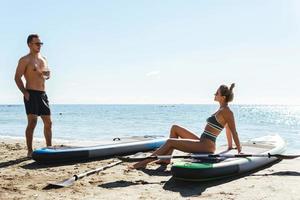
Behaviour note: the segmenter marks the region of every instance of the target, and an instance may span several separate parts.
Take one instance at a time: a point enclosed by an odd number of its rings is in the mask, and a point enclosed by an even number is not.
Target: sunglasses
[[[45,43],[39,42],[35,42],[37,43],[32,43],[35,44],[37,46],[41,46]]]

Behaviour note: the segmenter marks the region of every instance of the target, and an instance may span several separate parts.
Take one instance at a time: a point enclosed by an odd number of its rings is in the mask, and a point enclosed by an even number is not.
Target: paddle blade
[[[300,157],[300,155],[288,155],[274,154],[275,155],[270,155],[276,157],[279,159],[294,159]]]
[[[76,180],[76,178],[74,175],[72,178],[66,179],[62,181],[55,183],[49,183],[49,185],[61,187],[67,187],[73,185]]]

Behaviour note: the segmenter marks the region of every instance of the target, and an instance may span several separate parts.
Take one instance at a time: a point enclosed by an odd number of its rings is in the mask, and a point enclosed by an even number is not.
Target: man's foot
[[[32,158],[32,151],[28,151],[27,156],[27,158]]]

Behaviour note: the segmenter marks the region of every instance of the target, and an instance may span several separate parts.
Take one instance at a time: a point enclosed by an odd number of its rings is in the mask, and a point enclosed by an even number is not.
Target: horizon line
[[[51,106],[52,105],[217,105],[217,103],[53,103],[49,105]],[[279,104],[275,103],[265,104],[261,104],[253,103],[255,104],[243,103],[231,103],[230,105],[234,106],[235,105],[243,105],[262,106],[300,106],[300,104]],[[8,106],[25,105],[21,103],[18,104],[12,103],[13,104],[0,103],[0,106]]]

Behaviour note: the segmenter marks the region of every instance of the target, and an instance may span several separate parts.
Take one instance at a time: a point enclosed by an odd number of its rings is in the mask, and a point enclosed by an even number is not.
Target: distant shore
[[[116,160],[110,159],[74,164],[60,165],[40,165],[31,160],[25,159],[26,152],[25,141],[21,139],[2,138],[0,142],[1,153],[0,158],[0,199],[197,199],[201,198],[210,200],[223,199],[239,199],[243,200],[262,199],[280,199],[288,200],[299,199],[300,163],[300,159],[288,160],[284,160],[269,167],[256,172],[239,177],[219,181],[203,183],[195,182],[194,183],[177,181],[171,178],[170,169],[170,165],[166,168],[163,166],[152,164],[146,169],[142,171],[137,170],[127,171],[127,163],[116,166],[78,181],[72,186],[68,188],[52,188],[48,186],[48,182],[57,182],[71,177],[74,174],[77,174],[106,165]],[[38,140],[33,143],[36,148],[44,145],[43,141]],[[55,140],[54,145],[60,145]]]

